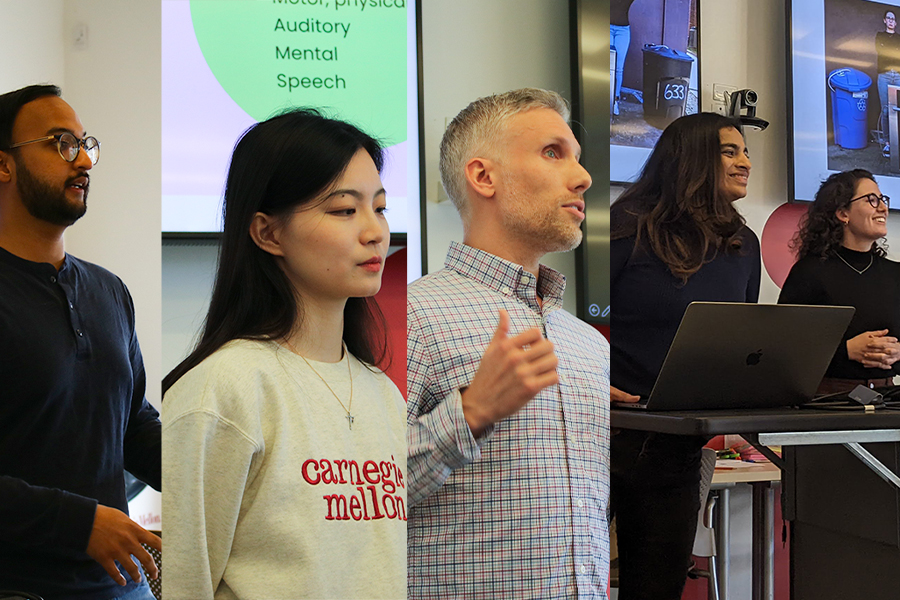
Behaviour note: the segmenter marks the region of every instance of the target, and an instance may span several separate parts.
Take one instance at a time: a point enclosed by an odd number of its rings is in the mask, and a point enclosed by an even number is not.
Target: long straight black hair
[[[227,179],[223,210],[224,226],[213,293],[200,339],[195,349],[162,380],[163,395],[182,376],[226,343],[235,339],[282,339],[290,335],[303,315],[303,309],[291,284],[273,256],[256,245],[248,230],[257,211],[283,219],[297,208],[320,199],[341,176],[356,152],[366,150],[380,173],[384,164],[383,149],[379,142],[351,124],[325,117],[314,109],[295,109],[254,125],[245,132],[235,146]],[[343,341],[352,354],[368,365],[381,366],[388,358],[385,320],[373,298],[349,298],[344,309]]]
[[[713,113],[698,113],[677,118],[663,131],[644,167],[640,177],[610,208],[612,240],[637,236],[636,248],[644,239],[651,249],[669,268],[674,275],[685,281],[710,259],[711,251],[735,251],[740,248],[742,240],[738,234],[745,222],[730,201],[721,196],[719,184],[722,165],[719,131],[724,128],[733,128],[743,134],[740,120]]]

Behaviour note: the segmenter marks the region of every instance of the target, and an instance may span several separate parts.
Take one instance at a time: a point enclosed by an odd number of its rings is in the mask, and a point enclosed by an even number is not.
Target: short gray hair
[[[467,187],[464,169],[466,162],[483,151],[489,144],[494,143],[508,120],[516,114],[540,108],[548,108],[557,112],[565,121],[569,122],[570,112],[568,102],[556,92],[534,88],[524,88],[481,98],[471,103],[456,116],[446,129],[440,147],[440,170],[442,185],[465,223],[469,218],[470,209],[467,196]]]

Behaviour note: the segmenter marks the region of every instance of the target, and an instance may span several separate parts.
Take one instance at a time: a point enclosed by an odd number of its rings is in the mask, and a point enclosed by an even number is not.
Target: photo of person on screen
[[[895,30],[897,24],[896,13],[894,9],[889,9],[884,12],[884,19],[885,31],[880,31],[875,34],[875,44],[877,56],[877,82],[879,98],[881,105],[881,119],[879,124],[882,134],[886,135],[889,128],[888,115],[889,106],[888,97],[888,85],[900,85],[900,37]],[[890,157],[890,145],[887,140],[883,145],[882,152],[885,157]]]
[[[163,382],[163,449],[166,576],[162,587],[167,600],[290,598],[405,599],[406,547],[406,482],[405,403],[399,390],[377,366],[386,363],[387,347],[383,316],[371,297],[379,291],[389,242],[385,191],[380,178],[385,153],[378,142],[355,127],[310,110],[291,110],[250,127],[235,146],[225,190],[224,226],[217,276],[199,345]]]
[[[611,70],[614,82],[611,110],[611,145],[652,148],[665,126],[677,117],[697,111],[697,87],[696,2],[683,2],[666,9],[665,16],[660,8],[644,0],[610,0],[610,28]]]
[[[898,8],[880,3],[857,0],[823,0],[824,26],[821,31],[824,38],[824,53],[821,59],[824,82],[824,106],[809,98],[809,85],[794,86],[794,106],[816,107],[821,105],[825,112],[815,111],[827,132],[827,169],[833,173],[861,168],[878,175],[896,175],[900,170],[900,152],[891,144],[891,137],[898,134],[896,93],[900,85],[900,36],[896,31]],[[810,118],[800,115],[799,120],[804,123]]]

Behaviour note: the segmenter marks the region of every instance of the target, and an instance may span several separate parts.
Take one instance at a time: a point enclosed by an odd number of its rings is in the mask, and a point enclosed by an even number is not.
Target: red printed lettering
[[[351,497],[349,506],[350,510],[350,514],[354,521],[359,521],[362,517],[362,512],[360,500],[356,495],[352,495]]]
[[[337,481],[333,475],[331,462],[323,458],[320,464],[322,468],[321,480],[324,484],[337,483]]]
[[[318,473],[318,462],[314,459],[307,459],[303,464],[301,468],[302,475],[306,482],[312,485],[317,485],[320,480]],[[311,464],[314,468],[316,474],[314,479],[309,475],[308,468]]]
[[[370,491],[372,498],[372,502],[375,514],[376,515],[371,519],[375,520],[380,519],[386,517],[381,511],[379,506],[376,488],[374,485],[371,485],[366,487]]]
[[[324,495],[323,498],[327,501],[328,508],[328,512],[325,518],[327,520],[348,520],[351,518],[348,514],[347,498],[341,494]]]
[[[348,476],[350,480],[350,485],[362,485],[363,482],[360,475],[360,471],[358,463],[354,460],[350,460],[348,467]],[[355,478],[354,475],[354,469],[355,471]]]
[[[347,460],[336,460],[334,463],[337,469],[339,479],[341,484],[345,484],[348,482],[344,478],[342,467],[346,467],[348,462]]]
[[[364,463],[363,468],[363,474],[367,482],[371,484],[375,484],[379,483],[379,474],[380,476],[378,465],[373,461],[369,460]],[[376,476],[373,478],[370,476],[374,474]]]
[[[367,509],[367,503],[365,502],[365,498],[364,491],[362,487],[357,487],[358,492],[359,490],[360,496],[363,500],[364,520],[370,520]]]
[[[382,498],[383,507],[387,518],[392,519],[396,518],[397,514],[397,508],[394,501],[393,497],[389,495],[384,495]],[[388,502],[390,499],[390,508],[388,508]]]

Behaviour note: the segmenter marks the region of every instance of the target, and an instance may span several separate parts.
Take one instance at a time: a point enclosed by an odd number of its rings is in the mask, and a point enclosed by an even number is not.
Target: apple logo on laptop
[[[754,366],[758,365],[761,359],[762,355],[762,349],[761,349],[749,354],[746,358],[746,364],[749,366]]]

